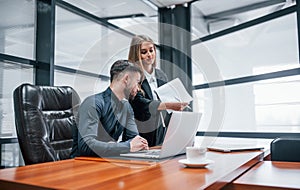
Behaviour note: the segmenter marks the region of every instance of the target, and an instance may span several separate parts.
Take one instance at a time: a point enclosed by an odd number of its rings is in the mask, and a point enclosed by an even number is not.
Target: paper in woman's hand
[[[161,86],[155,90],[159,98],[162,102],[186,102],[188,103],[192,101],[193,99],[189,94],[183,85],[180,79],[178,78],[177,78]]]

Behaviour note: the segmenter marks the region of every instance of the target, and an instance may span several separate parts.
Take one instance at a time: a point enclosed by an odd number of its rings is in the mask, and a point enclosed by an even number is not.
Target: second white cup
[[[201,162],[201,161],[205,160],[206,156],[207,149],[203,147],[186,147],[186,156],[188,161],[194,163]]]

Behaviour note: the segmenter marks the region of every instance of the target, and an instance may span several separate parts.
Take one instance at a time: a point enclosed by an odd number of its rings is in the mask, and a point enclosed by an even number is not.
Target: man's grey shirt
[[[78,134],[77,139],[78,147],[74,146],[76,142],[73,144],[72,157],[79,156],[98,156],[102,157],[119,155],[121,153],[125,153],[130,151],[130,142],[138,133],[137,127],[134,118],[134,114],[132,108],[127,100],[120,101],[111,90],[109,86],[104,92],[87,97],[82,103],[79,109],[78,122]],[[122,134],[122,142],[117,142],[121,134]]]

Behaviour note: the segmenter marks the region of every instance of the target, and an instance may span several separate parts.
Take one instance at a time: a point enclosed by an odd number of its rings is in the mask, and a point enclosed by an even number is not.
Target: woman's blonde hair
[[[128,61],[137,65],[143,69],[144,70],[141,57],[141,47],[142,43],[147,42],[148,42],[152,43],[154,48],[155,54],[156,55],[156,48],[154,41],[149,37],[145,35],[137,35],[133,37],[131,41],[129,53],[128,57]],[[156,56],[155,56],[154,62],[153,65],[154,69],[156,66]]]

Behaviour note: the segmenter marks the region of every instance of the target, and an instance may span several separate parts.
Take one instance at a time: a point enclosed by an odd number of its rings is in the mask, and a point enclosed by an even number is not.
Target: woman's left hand
[[[181,111],[188,107],[188,103],[186,102],[167,102],[163,103],[160,103],[164,105],[159,106],[159,110],[165,110],[167,109],[177,111]]]

